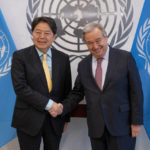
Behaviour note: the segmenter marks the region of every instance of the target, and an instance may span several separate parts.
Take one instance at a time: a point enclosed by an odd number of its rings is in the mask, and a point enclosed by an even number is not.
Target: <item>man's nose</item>
[[[97,42],[93,42],[93,47],[94,49],[98,48],[98,43]]]
[[[40,38],[44,38],[45,36],[44,32],[42,32],[41,31]]]

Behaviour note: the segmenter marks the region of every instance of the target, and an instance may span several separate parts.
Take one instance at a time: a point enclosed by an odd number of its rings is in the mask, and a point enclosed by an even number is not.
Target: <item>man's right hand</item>
[[[48,110],[48,111],[52,117],[56,117],[61,114],[62,114],[63,110],[63,105],[60,103],[53,102],[51,109]]]

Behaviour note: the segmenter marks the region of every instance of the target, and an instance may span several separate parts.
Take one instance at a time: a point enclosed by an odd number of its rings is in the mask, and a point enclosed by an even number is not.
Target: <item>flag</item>
[[[150,139],[150,10],[150,0],[145,0],[141,14],[139,22],[135,36],[135,38],[132,46],[132,50],[131,51],[136,61],[139,71],[142,83],[144,98],[144,126],[147,134]]]
[[[12,115],[15,101],[15,94],[13,90],[11,79],[11,74],[10,74],[12,55],[13,53],[16,48],[12,38],[9,31],[6,23],[0,8],[0,147],[1,147],[6,144],[14,138],[16,137],[16,131],[11,126]]]

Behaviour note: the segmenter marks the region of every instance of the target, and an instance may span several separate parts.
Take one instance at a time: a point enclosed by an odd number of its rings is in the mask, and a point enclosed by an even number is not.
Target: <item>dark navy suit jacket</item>
[[[49,93],[47,84],[44,72],[40,58],[36,50],[34,45],[32,46],[15,52],[13,56],[11,72],[13,85],[16,95],[16,102],[13,117],[12,126],[30,135],[36,135],[40,130],[43,124],[45,117],[48,113],[45,108],[50,98],[56,102],[61,102],[68,94],[71,89],[71,77],[70,64],[68,55],[67,55],[52,48],[52,91]],[[55,118],[51,118],[51,122],[56,134],[60,135],[63,132],[64,122],[69,120],[69,116],[61,117],[59,116]]]
[[[92,69],[92,55],[88,56],[79,63],[78,68],[78,75],[76,79],[74,87],[67,99],[63,102],[64,110],[63,114],[65,114],[73,109],[83,98],[85,96],[87,111],[87,121],[89,133],[89,137],[101,137],[104,131],[104,127],[106,126],[110,134],[114,136],[119,136],[126,135],[130,133],[130,125],[132,124],[137,125],[141,125],[143,122],[143,96],[141,83],[138,71],[134,60],[132,56],[129,52],[112,48],[110,46],[109,59],[108,66],[105,79],[103,90],[100,90],[93,76]]]

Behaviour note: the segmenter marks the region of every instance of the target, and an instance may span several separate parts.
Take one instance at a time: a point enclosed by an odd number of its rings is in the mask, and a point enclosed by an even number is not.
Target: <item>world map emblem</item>
[[[10,49],[9,43],[7,38],[5,34],[0,30],[0,77],[7,75],[8,72],[11,68],[11,57],[9,57]]]
[[[57,37],[53,44],[53,47],[69,54],[71,61],[72,61],[78,58],[83,59],[89,52],[86,45],[82,39],[82,30],[85,25],[90,22],[97,22],[102,24],[106,30],[109,37],[110,45],[117,48],[121,48],[127,41],[129,37],[129,33],[131,32],[133,25],[133,13],[134,13],[132,4],[130,0],[73,0],[36,0],[29,0],[26,14],[27,18],[27,28],[31,35],[31,25],[32,21],[35,17],[42,16],[49,16],[55,19],[58,28]]]

